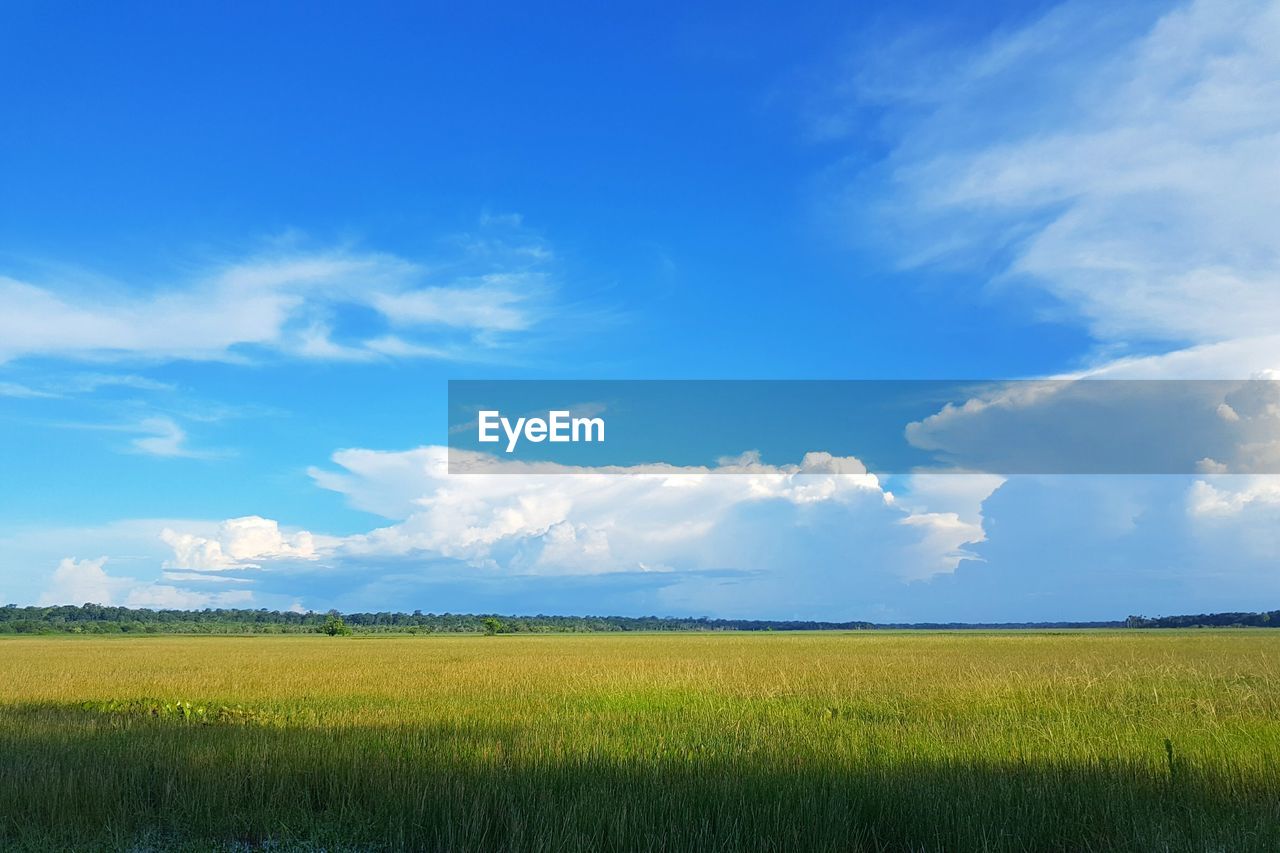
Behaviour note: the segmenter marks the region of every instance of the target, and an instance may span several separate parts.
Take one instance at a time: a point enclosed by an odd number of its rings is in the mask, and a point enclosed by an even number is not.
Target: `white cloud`
[[[1265,510],[1275,515],[1280,515],[1280,477],[1272,476],[1240,477],[1231,476],[1219,478],[1213,482],[1198,479],[1188,492],[1188,511],[1192,516],[1209,517],[1219,517],[1238,516],[1250,510]]]
[[[907,477],[907,496],[898,502],[911,513],[899,522],[917,528],[924,537],[915,548],[916,560],[910,564],[916,570],[907,575],[910,579],[923,579],[954,571],[960,561],[980,559],[971,547],[986,541],[982,504],[1005,482],[1005,478],[997,475],[966,472],[939,472],[935,473],[917,473]],[[931,511],[930,507],[948,508],[945,511]]]
[[[0,382],[0,397],[27,398],[52,398],[58,395],[36,389],[19,383],[9,382]]]
[[[317,538],[307,531],[283,532],[276,521],[256,516],[247,516],[223,521],[213,536],[179,532],[167,527],[161,531],[160,538],[173,549],[173,557],[165,562],[165,568],[210,571],[260,568],[264,562],[281,559],[311,561],[319,556]]]
[[[333,553],[340,560],[417,556],[458,560],[488,572],[524,574],[597,574],[644,571],[658,565],[669,571],[723,568],[788,571],[742,549],[744,523],[758,528],[761,520],[744,521],[742,516],[760,512],[775,516],[777,548],[793,547],[787,562],[804,561],[819,513],[832,512],[878,525],[887,549],[873,541],[850,542],[850,547],[877,551],[898,549],[876,569],[909,580],[951,570],[965,554],[960,546],[982,536],[978,504],[1000,481],[985,477],[981,489],[950,493],[936,485],[933,497],[922,487],[911,508],[903,507],[857,459],[809,452],[799,464],[767,465],[751,454],[707,469],[658,465],[623,468],[585,468],[546,463],[504,462],[488,456],[455,451],[455,465],[490,473],[450,474],[447,448],[425,447],[403,452],[344,450],[333,455],[340,470],[312,469],[317,484],[344,494],[353,506],[394,519],[394,524],[341,540]],[[941,514],[925,505],[941,502]],[[952,508],[963,504],[963,516]]]
[[[746,615],[764,612],[842,619],[867,609],[866,598],[909,596],[909,583],[949,572],[970,554],[964,545],[982,538],[980,506],[999,479],[984,478],[905,478],[910,500],[900,499],[856,459],[810,452],[797,464],[769,465],[752,453],[708,467],[647,466],[605,469],[491,461],[507,474],[450,474],[447,448],[427,447],[401,452],[346,450],[334,454],[335,468],[311,471],[317,484],[342,493],[353,506],[383,515],[391,523],[367,532],[339,537],[283,528],[273,520],[252,515],[218,523],[177,521],[128,523],[118,548],[125,553],[150,539],[167,545],[169,556],[146,560],[165,569],[157,581],[110,577],[99,562],[71,565],[41,596],[46,601],[70,600],[80,595],[137,606],[231,606],[253,598],[286,606],[297,600],[297,584],[304,577],[310,597],[333,602],[334,590],[369,590],[368,596],[402,594],[406,584],[537,583],[534,594],[550,597],[568,581],[638,590],[625,608]],[[44,544],[83,539],[50,531]]]
[[[289,272],[304,273],[304,269],[277,268],[278,280],[252,284],[237,281],[246,268],[233,269],[213,282],[189,290],[150,295],[100,293],[77,298],[13,279],[0,277],[0,300],[7,306],[0,323],[0,360],[26,355],[86,355],[129,354],[145,356],[204,358],[226,358],[228,349],[238,344],[269,344],[277,342],[289,313],[301,303],[300,297],[285,291],[284,284],[306,284],[310,278],[290,279]]]
[[[1280,551],[1280,476],[1248,476],[1229,475],[1204,478],[1193,483],[1186,491],[1185,506],[1186,520],[1196,543],[1205,554],[1206,565],[1211,572],[1235,572],[1252,571],[1258,585],[1274,586],[1280,583],[1280,572],[1276,572],[1276,556]],[[1272,588],[1267,597],[1274,597],[1277,591]]]
[[[196,455],[186,447],[186,432],[169,417],[154,417],[145,419],[139,425],[139,429],[150,434],[144,437],[134,439],[131,443],[135,449],[147,454],[165,457],[191,456]]]
[[[424,345],[407,341],[396,335],[387,335],[366,340],[363,345],[365,353],[401,358],[428,358],[446,360],[456,359],[457,355],[438,347]]]
[[[173,385],[132,374],[83,373],[49,382],[40,382],[45,387],[32,387],[32,385],[9,381],[0,382],[0,397],[6,397],[40,399],[56,399],[75,394],[91,393],[103,387],[125,387],[145,391],[170,391],[174,389]]]
[[[91,373],[83,373],[71,377],[60,385],[67,391],[89,393],[104,387],[122,387],[145,391],[171,391],[176,388],[173,384],[159,381],[143,376],[133,374]]]
[[[1280,471],[1280,382],[1272,380],[1206,381],[1092,381],[1088,378],[1078,381],[1050,380],[990,384],[959,404],[950,404],[920,421],[906,425],[906,439],[916,447],[937,452],[944,459],[971,469],[1016,473],[1268,473]]]
[[[204,593],[180,588],[170,585],[140,581],[133,578],[112,576],[105,571],[106,557],[78,560],[69,557],[62,560],[54,572],[49,585],[39,599],[41,605],[78,604],[91,603],[106,606],[118,605],[126,607],[192,609],[213,606],[236,606],[253,602],[253,593],[247,590],[236,590],[219,593]]]
[[[528,309],[530,290],[545,286],[541,277],[527,274],[487,275],[468,287],[433,287],[409,292],[377,294],[372,301],[375,307],[399,325],[435,325],[460,326],[495,331],[519,331],[528,327],[533,320]]]
[[[162,579],[179,583],[220,584],[249,584],[253,582],[251,578],[231,576],[225,574],[209,573],[197,571],[166,571],[162,572]]]
[[[1280,334],[1259,337],[1241,338],[1183,348],[1155,355],[1104,359],[1084,370],[1071,374],[1075,377],[1107,379],[1194,379],[1219,380],[1244,378],[1280,379]]]
[[[1195,468],[1195,472],[1205,474],[1224,474],[1229,472],[1229,466],[1210,457],[1205,457],[1196,461]]]
[[[897,115],[898,147],[889,164],[892,203],[901,223],[918,228],[919,237],[903,250],[919,260],[985,253],[1008,257],[1005,280],[1043,288],[1080,316],[1100,341],[1122,344],[1144,339],[1192,346],[1273,335],[1280,322],[1280,165],[1280,50],[1280,3],[1242,0],[1200,0],[1171,9],[1144,27],[1134,27],[1136,13],[1070,2],[1021,32],[998,35],[983,52],[946,66],[945,76],[922,81],[905,90],[864,88],[862,95],[887,101]]]
[[[345,493],[355,506],[401,520],[398,524],[346,540],[344,548],[353,553],[408,553],[422,550],[488,565],[497,546],[517,540],[538,541],[537,569],[609,571],[632,570],[641,562],[662,562],[664,558],[642,553],[649,542],[655,552],[698,538],[720,516],[741,502],[781,499],[799,504],[838,499],[854,492],[874,494],[881,501],[892,500],[856,460],[835,459],[828,454],[808,454],[800,465],[770,466],[753,461],[724,465],[716,469],[679,469],[661,465],[632,468],[578,468],[550,463],[507,463],[482,454],[463,454],[485,470],[502,473],[449,475],[448,450],[439,446],[401,452],[342,450],[332,458],[346,473],[312,470],[319,485]],[[580,549],[582,559],[568,557],[570,548]]]
[[[248,590],[235,590],[217,593],[206,593],[164,584],[144,584],[133,589],[124,602],[125,606],[137,608],[190,610],[211,607],[243,607],[254,602],[254,594]]]
[[[972,270],[996,270],[990,289],[996,295],[1023,287],[1052,296],[1052,312],[1083,322],[1098,344],[1074,379],[1280,379],[1280,211],[1280,112],[1280,2],[1201,0],[1169,7],[1106,5],[1072,0],[1017,31],[998,31],[978,52],[932,51],[919,34],[895,47],[871,49],[842,94],[877,106],[893,148],[881,172],[861,179],[853,194],[864,211],[856,226],[890,247],[907,266],[944,262]],[[1109,432],[1114,447],[1129,440],[1132,453],[1120,464],[1204,473],[1279,470],[1280,418],[1263,385],[1224,394],[1227,386],[1160,390],[1152,383],[1153,400],[1141,422],[1108,418],[1107,412],[1143,412],[1143,405],[1089,411],[1078,390],[1047,384],[1005,389],[948,409],[907,428],[915,445],[951,454],[959,463],[1008,470],[1040,437]],[[1163,542],[1195,534],[1197,544],[1157,558],[1156,536],[1132,548],[1107,545],[1107,561],[1134,566],[1187,560],[1185,577],[1208,576],[1245,554],[1244,541],[1272,524],[1274,480],[1214,476],[1189,486],[1172,478],[1159,489],[1131,488],[1134,498],[1105,504],[1118,530],[1192,522],[1196,529],[1162,530]],[[1049,538],[1024,535],[1079,510],[1069,502],[1090,490],[1038,478],[1016,478],[985,520],[991,540],[975,550],[1004,560],[1011,579]],[[1108,542],[1107,520],[1095,515],[1060,543]],[[830,108],[821,121],[827,135],[846,135],[857,125]],[[1036,470],[1074,471],[1072,456],[1047,460],[1043,452],[1032,461]],[[1098,478],[1098,494],[1125,494],[1124,478]],[[1018,506],[1012,495],[1045,501],[1033,511]],[[1183,517],[1163,513],[1185,493]],[[865,210],[872,193],[883,203]]]
[[[53,574],[50,586],[40,598],[40,605],[92,603],[109,606],[136,584],[132,579],[110,577],[103,568],[108,557],[78,560],[68,557],[61,561]]]
[[[0,362],[31,356],[52,356],[92,360],[241,360],[263,351],[303,358],[348,360],[382,358],[464,358],[504,343],[509,335],[529,329],[541,319],[539,304],[549,299],[552,288],[544,266],[551,256],[520,251],[541,242],[518,231],[468,242],[451,267],[426,267],[392,255],[347,251],[278,253],[253,257],[217,268],[191,279],[160,286],[85,284],[63,278],[37,283],[0,274]],[[349,306],[362,306],[381,322],[381,330],[336,333]]]

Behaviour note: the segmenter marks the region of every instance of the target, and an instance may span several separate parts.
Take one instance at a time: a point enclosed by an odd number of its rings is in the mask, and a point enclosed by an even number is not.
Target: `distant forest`
[[[1155,617],[1131,616],[1127,618],[1123,626],[1134,628],[1186,628],[1209,627],[1280,627],[1280,610],[1260,612],[1233,612]]]
[[[346,614],[236,609],[208,609],[199,611],[135,609],[87,604],[78,606],[21,607],[10,605],[0,608],[0,634],[294,634],[317,633],[340,634],[466,634],[634,632],[639,631],[758,631],[1029,628],[1093,628],[1280,627],[1280,611],[1155,617],[1132,616],[1121,622],[953,623],[880,624],[867,622],[836,622],[604,616],[515,616],[494,614],[410,613],[388,612]]]
[[[196,634],[399,633],[406,634],[529,633],[566,633],[664,631],[844,630],[870,629],[878,626],[865,622],[836,622],[733,620],[690,618],[565,616],[386,612],[366,613],[302,612],[238,609],[209,609],[197,611],[136,609],[88,604],[78,606],[19,607],[11,604],[0,609],[0,634],[25,633],[137,633]]]

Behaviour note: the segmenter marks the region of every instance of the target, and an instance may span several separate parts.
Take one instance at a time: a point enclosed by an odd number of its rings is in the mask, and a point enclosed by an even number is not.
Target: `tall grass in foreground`
[[[892,850],[1280,850],[1280,631],[1119,632],[563,636],[390,639],[264,638],[19,639],[0,641],[0,847],[7,849],[167,849]]]

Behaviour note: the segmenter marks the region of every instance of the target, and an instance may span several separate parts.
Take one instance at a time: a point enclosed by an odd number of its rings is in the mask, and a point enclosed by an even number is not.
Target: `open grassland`
[[[1280,631],[724,634],[381,638],[20,638],[0,641],[0,849],[146,849],[917,850],[1280,850]]]

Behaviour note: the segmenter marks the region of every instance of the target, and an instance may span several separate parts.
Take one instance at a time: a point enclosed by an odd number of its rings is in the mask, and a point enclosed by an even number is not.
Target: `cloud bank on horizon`
[[[0,436],[9,446],[0,494],[13,510],[0,529],[0,598],[43,603],[648,614],[912,621],[1106,619],[1137,613],[1269,608],[1280,594],[1280,478],[1221,475],[1228,460],[1207,459],[1198,476],[1006,477],[928,473],[884,478],[819,446],[798,460],[762,460],[748,452],[695,471],[449,476],[443,446],[443,378],[703,376],[735,363],[744,379],[766,358],[774,375],[801,377],[816,364],[851,378],[876,373],[936,378],[967,364],[1000,364],[1005,376],[1280,379],[1280,52],[1280,2],[1203,1],[1119,9],[1068,1],[1027,20],[1004,8],[982,32],[961,31],[942,9],[920,11],[872,49],[827,34],[818,65],[769,49],[773,80],[819,80],[789,111],[808,128],[738,152],[737,172],[720,175],[697,140],[747,129],[747,106],[788,88],[748,81],[701,124],[636,100],[633,122],[668,120],[683,149],[584,137],[569,158],[616,194],[602,201],[551,153],[517,144],[494,149],[495,163],[527,154],[530,185],[510,191],[527,217],[484,213],[422,245],[413,202],[398,198],[365,236],[318,243],[292,233],[204,263],[157,261],[152,272],[107,254],[100,272],[12,242],[0,248]],[[981,400],[908,426],[915,439],[943,449],[1060,422],[1068,414],[1047,394]],[[1270,400],[1222,402],[1221,427],[1237,437],[1273,433],[1280,405]],[[944,304],[947,323],[990,332],[988,362],[948,351],[922,302]],[[795,232],[817,219],[859,236],[851,249],[785,237],[780,208]],[[774,276],[767,294],[742,284],[754,271],[732,265],[742,243],[774,247],[750,264]],[[882,328],[927,355],[907,368],[886,361]],[[32,247],[85,243],[84,234],[26,233]],[[626,182],[651,159],[669,176],[641,187]],[[561,103],[548,123],[577,128],[586,113]],[[458,192],[459,205],[488,211],[490,188]],[[736,210],[732,187],[746,181],[761,210]],[[657,206],[678,220],[669,231],[631,211]],[[261,209],[262,233],[302,208]],[[351,231],[341,208],[314,232]],[[681,72],[716,78],[698,51]],[[457,171],[443,167],[422,185],[445,187]],[[795,172],[766,165],[794,149]],[[745,230],[725,243],[717,217]],[[392,124],[418,140],[435,139],[419,126]],[[849,278],[855,264],[874,266],[874,278]],[[817,216],[791,199],[818,197]],[[790,207],[772,198],[793,182]],[[1241,441],[1239,453],[1277,452]],[[441,158],[458,144],[436,139]]]

